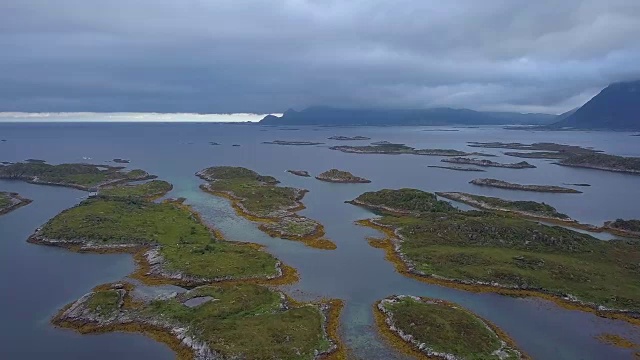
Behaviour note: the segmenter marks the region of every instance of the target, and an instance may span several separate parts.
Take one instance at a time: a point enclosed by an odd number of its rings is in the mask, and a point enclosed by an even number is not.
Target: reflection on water
[[[282,288],[293,296],[304,299],[334,297],[346,300],[341,329],[346,342],[358,357],[364,359],[401,359],[380,340],[373,324],[372,305],[375,300],[394,294],[408,294],[443,298],[461,304],[505,329],[527,353],[538,359],[583,359],[628,358],[631,352],[600,343],[593,338],[603,332],[622,334],[640,343],[640,335],[631,325],[582,312],[565,310],[547,301],[506,297],[493,294],[476,294],[420,282],[401,276],[385,258],[382,251],[369,246],[364,238],[379,235],[376,231],[355,225],[353,221],[373,216],[367,210],[344,203],[364,192],[387,188],[411,187],[429,191],[461,191],[516,200],[544,201],[581,222],[601,225],[606,220],[637,217],[640,197],[640,177],[636,176],[556,166],[545,160],[530,160],[539,168],[522,170],[491,168],[481,175],[426,167],[439,164],[440,157],[402,155],[398,156],[347,154],[327,149],[327,145],[348,143],[326,140],[329,135],[368,136],[374,141],[386,140],[424,148],[446,148],[466,150],[466,141],[553,141],[588,146],[626,156],[640,156],[637,140],[623,133],[549,132],[544,133],[511,131],[494,128],[463,128],[455,132],[422,131],[412,127],[386,128],[332,128],[329,133],[326,128],[303,128],[293,131],[237,125],[187,124],[95,124],[31,125],[1,124],[0,130],[9,141],[0,147],[1,160],[16,161],[28,158],[43,158],[51,162],[78,162],[86,155],[98,164],[119,156],[131,159],[130,168],[142,168],[174,184],[171,196],[184,197],[231,240],[251,241],[267,245],[267,249],[288,264],[297,268],[301,276],[300,283]],[[81,255],[24,243],[31,231],[61,210],[75,204],[84,193],[78,191],[1,181],[1,189],[21,192],[35,200],[32,204],[0,218],[1,257],[3,290],[10,290],[14,297],[3,298],[3,333],[8,334],[8,352],[23,351],[21,344],[36,343],[53,358],[77,357],[88,350],[103,353],[126,346],[133,352],[157,358],[170,358],[171,354],[164,346],[130,334],[84,337],[49,327],[47,320],[59,307],[83,294],[99,283],[118,280],[133,270],[130,256]],[[339,246],[336,251],[316,250],[293,241],[274,239],[260,232],[254,224],[236,215],[226,200],[203,193],[197,188],[201,181],[192,174],[203,168],[214,165],[239,165],[277,177],[284,185],[310,189],[304,201],[307,208],[300,213],[324,223],[328,237]],[[507,181],[534,184],[591,183],[582,194],[550,194],[521,192],[473,186],[467,183],[477,177],[491,177]],[[288,169],[306,170],[314,175],[331,168],[339,168],[372,180],[371,184],[332,184],[284,173]],[[290,147],[260,144],[272,140],[300,140],[326,142],[323,146]],[[500,156],[497,161],[514,161],[495,149],[485,149]],[[9,331],[8,324],[18,324],[19,331]],[[24,274],[19,281],[10,274]],[[222,145],[211,146],[212,141]]]

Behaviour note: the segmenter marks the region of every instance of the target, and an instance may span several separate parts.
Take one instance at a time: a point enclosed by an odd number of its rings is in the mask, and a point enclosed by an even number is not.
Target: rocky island
[[[476,168],[472,167],[454,166],[447,166],[433,165],[429,165],[426,167],[433,168],[437,168],[453,170],[459,171],[476,172],[485,172],[485,170],[483,169]]]
[[[226,241],[220,233],[204,224],[198,215],[180,201],[150,202],[152,198],[158,197],[158,188],[168,189],[167,185],[157,183],[152,186],[145,184],[128,186],[121,189],[108,189],[55,216],[33,234],[28,241],[32,243],[62,247],[81,252],[126,252],[135,254],[138,269],[134,277],[146,282],[158,282],[192,286],[221,281],[247,279],[254,281],[275,283],[295,279],[295,272],[268,253],[261,251],[259,245]]]
[[[126,164],[130,163],[130,160],[118,158],[116,158],[112,160],[113,162],[118,163]]]
[[[82,164],[66,164],[52,165],[42,162],[32,162],[18,163],[2,166],[0,166],[0,178],[5,179],[23,180],[30,183],[39,184],[65,186],[87,191],[106,186],[134,181],[153,179],[155,177],[142,170],[123,171],[123,167],[118,167],[102,165]]]
[[[417,155],[440,156],[466,156],[470,155],[491,156],[487,154],[477,153],[470,153],[462,151],[449,149],[418,149],[402,144],[398,144],[382,141],[380,142],[375,142],[370,145],[360,146],[349,146],[345,145],[339,146],[333,146],[329,148],[332,150],[336,150],[347,153],[368,154],[388,154],[393,155],[408,154]]]
[[[287,172],[297,176],[304,177],[309,177],[311,176],[308,171],[302,170],[287,170]]]
[[[0,191],[0,215],[6,214],[20,207],[27,205],[32,202],[32,200],[22,197],[18,193],[12,192],[6,192]]]
[[[302,141],[289,141],[279,140],[275,140],[273,141],[267,142],[263,142],[263,144],[283,145],[298,146],[316,145],[320,145],[324,143],[320,142]]]
[[[331,169],[316,176],[316,179],[323,181],[329,182],[340,183],[370,183],[371,181],[367,179],[353,175],[353,174],[347,171],[343,171],[336,169]]]
[[[559,160],[554,164],[565,166],[586,168],[616,172],[636,174],[640,174],[640,158],[636,157],[626,157],[601,153],[602,151],[577,146],[552,143],[537,143],[531,144],[494,142],[488,143],[472,142],[467,145],[471,147],[511,149],[524,150],[532,150],[529,152],[505,152],[506,155],[527,158],[552,159]]]
[[[496,179],[482,178],[484,179],[475,179],[469,182],[475,185],[492,187],[512,190],[516,190],[537,192],[560,193],[581,193],[583,192],[574,189],[557,186],[547,185],[527,185],[512,183]]]
[[[335,300],[312,304],[294,301],[284,294],[266,287],[247,283],[207,285],[171,293],[163,293],[154,297],[140,296],[135,285],[128,283],[103,284],[62,309],[52,320],[55,325],[76,330],[81,333],[100,333],[116,331],[139,332],[150,336],[169,345],[176,353],[178,359],[197,359],[201,360],[222,359],[341,359],[336,327],[342,303]]]
[[[456,157],[452,158],[445,158],[440,161],[445,162],[458,164],[462,164],[475,165],[485,167],[491,167],[510,168],[515,169],[536,168],[536,166],[532,165],[525,161],[520,162],[516,163],[500,163],[488,160],[482,159],[467,158],[461,157]]]
[[[605,230],[612,232],[621,236],[634,237],[640,237],[640,220],[634,219],[630,220],[616,219],[618,220],[606,222],[603,227]]]
[[[370,140],[371,138],[363,136],[355,136],[351,137],[347,136],[332,136],[327,139],[333,140],[348,141],[353,141]]]
[[[247,168],[226,166],[209,167],[195,174],[208,183],[201,185],[201,189],[214,195],[224,197],[230,200],[238,214],[250,220],[261,223],[259,229],[274,237],[292,240],[300,241],[309,246],[322,249],[336,249],[336,244],[324,238],[324,227],[316,221],[295,213],[305,208],[301,201],[307,191],[302,189],[275,186],[280,182],[272,176],[263,176]]]
[[[538,296],[552,300],[564,306],[592,312],[637,323],[640,317],[640,287],[636,287],[637,266],[640,260],[640,243],[633,240],[618,240],[602,241],[590,236],[561,227],[545,225],[505,213],[481,211],[460,211],[444,201],[437,200],[435,195],[412,189],[369,191],[353,201],[375,209],[382,217],[357,222],[380,230],[387,236],[383,239],[370,239],[370,245],[386,250],[388,259],[393,262],[400,273],[418,280],[478,291],[491,291],[519,296]],[[611,278],[619,279],[612,283]]]
[[[374,309],[376,323],[389,342],[403,352],[421,359],[481,359],[512,360],[529,359],[524,353],[516,347],[515,342],[496,326],[488,321],[457,305],[443,300],[403,295],[396,295],[384,299],[376,303]]]

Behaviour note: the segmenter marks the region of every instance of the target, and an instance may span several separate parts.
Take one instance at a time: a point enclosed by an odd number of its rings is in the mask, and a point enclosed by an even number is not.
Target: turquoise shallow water
[[[267,244],[267,250],[299,270],[301,282],[282,289],[299,298],[337,297],[346,300],[341,332],[357,357],[365,359],[402,359],[381,342],[373,325],[371,307],[374,301],[392,294],[407,294],[437,297],[456,302],[489,319],[507,331],[525,351],[537,359],[629,359],[632,352],[599,343],[593,337],[602,332],[618,333],[640,342],[640,331],[624,322],[599,318],[591,314],[562,309],[549,302],[533,299],[518,299],[491,294],[477,294],[421,283],[397,274],[382,252],[369,246],[364,238],[377,235],[376,231],[354,225],[353,221],[373,216],[369,211],[344,203],[363,192],[385,188],[411,187],[431,191],[462,191],[514,199],[528,199],[547,202],[580,221],[597,224],[609,219],[639,217],[640,176],[561,167],[544,160],[528,160],[539,168],[522,170],[490,168],[484,173],[459,172],[426,167],[439,163],[440,157],[345,154],[327,149],[328,145],[348,143],[325,139],[332,135],[359,135],[426,148],[449,148],[467,150],[466,141],[550,141],[590,146],[620,155],[640,156],[640,140],[625,133],[508,131],[498,128],[461,129],[455,132],[425,132],[418,128],[302,128],[296,131],[238,125],[186,124],[0,124],[0,137],[9,141],[0,143],[0,161],[16,161],[32,158],[44,159],[52,163],[89,161],[100,164],[117,157],[131,159],[129,166],[143,168],[175,184],[171,196],[182,196],[230,239]],[[46,352],[48,358],[79,358],[87,354],[97,358],[172,357],[172,353],[164,346],[138,335],[126,334],[83,336],[50,327],[47,320],[59,308],[101,283],[120,279],[132,271],[133,265],[129,256],[74,254],[62,250],[27,244],[25,240],[33,230],[58,212],[79,202],[86,193],[63,188],[30,185],[20,182],[0,181],[0,189],[22,192],[35,202],[0,218],[0,288],[8,297],[2,297],[1,329],[6,343],[0,350],[12,358],[38,358]],[[192,174],[213,164],[245,166],[276,177],[285,185],[309,189],[302,213],[324,224],[329,238],[339,245],[336,251],[315,250],[295,242],[271,238],[259,231],[253,223],[237,216],[226,200],[203,193],[197,188],[201,181]],[[592,187],[580,188],[584,194],[541,194],[477,187],[467,183],[477,177],[492,177],[514,182],[547,184],[590,183]],[[369,184],[330,184],[285,173],[287,169],[307,170],[314,175],[333,167],[350,171],[373,181]],[[267,145],[260,143],[276,139],[322,141],[327,145],[302,147]],[[500,155],[495,161],[513,162],[521,160],[501,155],[501,150],[482,149]],[[209,146],[210,141],[219,142],[220,146]]]

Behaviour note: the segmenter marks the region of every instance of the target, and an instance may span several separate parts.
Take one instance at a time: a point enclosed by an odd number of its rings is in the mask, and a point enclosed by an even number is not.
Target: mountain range
[[[366,125],[377,126],[410,125],[540,125],[547,129],[584,129],[607,130],[640,130],[640,80],[612,83],[581,107],[559,115],[532,113],[496,112],[486,112],[467,109],[440,108],[418,109],[358,109],[336,108],[324,106],[310,107],[300,111],[289,109],[280,117],[268,115],[259,122],[263,125],[321,125],[340,126]]]

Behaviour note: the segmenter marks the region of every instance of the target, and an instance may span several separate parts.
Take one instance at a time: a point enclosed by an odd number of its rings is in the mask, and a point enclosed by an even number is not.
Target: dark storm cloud
[[[289,107],[301,108],[310,105],[415,107],[448,106],[492,110],[561,112],[581,104],[610,82],[640,77],[640,1],[627,0],[591,1],[567,0],[413,1],[302,1],[109,0],[7,0],[0,3],[0,111],[147,111],[170,112],[280,112]]]

